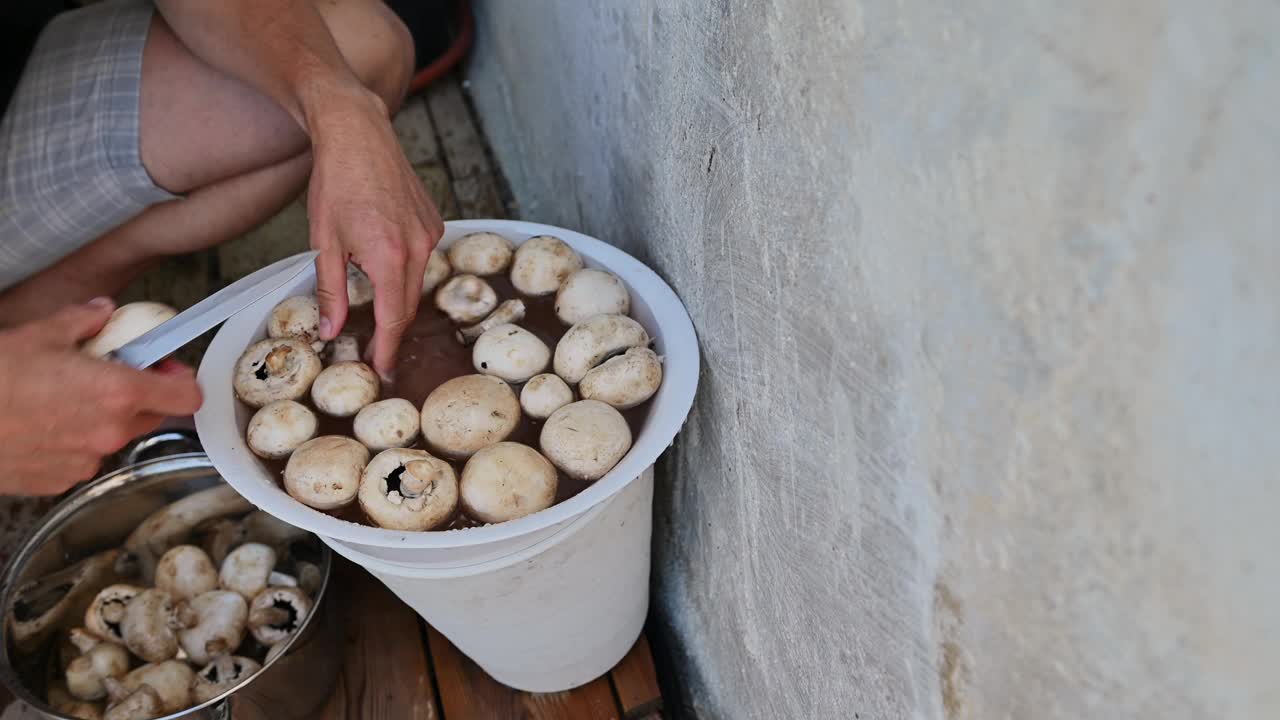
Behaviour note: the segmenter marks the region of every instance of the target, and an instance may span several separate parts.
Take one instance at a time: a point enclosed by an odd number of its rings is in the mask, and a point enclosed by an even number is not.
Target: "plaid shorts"
[[[147,206],[176,198],[152,182],[140,158],[139,101],[143,52],[154,9],[148,0],[110,0],[58,15],[41,33],[0,125],[0,291],[45,268],[142,212]]]

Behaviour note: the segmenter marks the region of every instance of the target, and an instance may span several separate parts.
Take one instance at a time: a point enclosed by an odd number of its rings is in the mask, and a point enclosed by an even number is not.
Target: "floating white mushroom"
[[[579,384],[579,391],[583,399],[599,400],[619,409],[628,409],[636,406],[653,396],[660,386],[663,377],[662,360],[654,351],[646,347],[632,347],[622,355],[611,358],[587,372]]]
[[[460,328],[455,336],[463,344],[471,344],[488,330],[499,325],[519,322],[525,317],[526,307],[523,301],[519,299],[511,299],[503,302],[491,313],[476,325]]]
[[[182,600],[194,597],[213,589],[217,586],[219,578],[217,569],[208,555],[201,548],[191,545],[178,545],[166,552],[158,562],[155,575],[155,587],[168,593],[176,600]]]
[[[528,239],[515,250],[510,277],[513,286],[520,293],[531,296],[541,296],[556,292],[569,276],[583,267],[583,261],[577,252],[560,238],[549,235],[539,235]]]
[[[121,623],[121,632],[125,645],[132,653],[145,661],[155,663],[170,659],[176,655],[179,647],[176,632],[181,626],[172,596],[164,590],[150,588],[144,590],[131,599],[127,605]]]
[[[296,400],[305,396],[321,369],[321,361],[318,355],[307,342],[294,338],[269,338],[251,345],[237,361],[234,372],[233,383],[236,396],[251,407],[260,408],[277,400]]]
[[[570,275],[560,287],[556,294],[555,309],[558,318],[566,325],[575,325],[595,315],[628,315],[630,308],[630,295],[625,285],[619,277],[607,271],[592,269],[580,269]]]
[[[554,368],[556,373],[569,384],[578,384],[587,372],[611,356],[622,353],[631,348],[649,345],[650,339],[644,328],[634,320],[623,315],[595,315],[571,327],[559,341],[554,354]]]
[[[250,604],[248,624],[249,629],[255,639],[264,645],[271,646],[286,640],[303,625],[312,608],[312,603],[309,597],[299,589],[294,587],[268,587],[254,597]]]
[[[289,458],[283,476],[285,489],[294,498],[311,507],[322,510],[331,510],[348,504],[354,500],[358,491],[360,476],[369,458],[369,451],[359,442],[350,438],[330,435],[318,437],[303,444]]]
[[[311,389],[311,397],[317,409],[326,414],[335,417],[352,417],[364,407],[377,399],[381,388],[380,379],[373,369],[361,362],[342,362],[331,365],[320,372],[316,377]]]
[[[191,703],[191,686],[194,680],[194,672],[186,663],[176,660],[167,660],[144,665],[130,672],[118,681],[110,680],[105,681],[113,704],[121,703],[128,697],[143,688],[148,688],[154,692],[159,700],[160,714],[171,714],[187,708]],[[158,715],[129,716],[131,717],[150,718]]]
[[[523,387],[520,394],[520,405],[525,414],[534,419],[544,420],[561,407],[574,401],[573,390],[557,375],[550,373],[543,373],[530,378]]]
[[[421,412],[421,427],[424,438],[433,451],[448,458],[465,459],[484,447],[506,439],[517,427],[520,417],[520,405],[514,392],[505,381],[491,376],[476,374],[455,378],[440,385],[427,396]]]
[[[385,450],[374,457],[364,471],[359,492],[360,506],[373,522],[380,527],[397,530],[416,531],[430,530],[449,519],[456,509],[458,498],[458,482],[454,470],[448,463],[420,450],[396,448]]]
[[[219,584],[224,589],[234,591],[249,601],[267,586],[273,569],[277,561],[277,554],[271,546],[262,543],[250,542],[240,546],[228,554],[221,567],[219,575]]]
[[[478,372],[497,377],[512,383],[521,383],[545,370],[550,362],[551,350],[536,335],[516,325],[506,324],[491,328],[476,341],[472,353],[473,365]]]
[[[504,271],[512,261],[514,245],[508,240],[498,234],[487,232],[469,233],[451,245],[448,250],[448,260],[454,272],[482,276],[498,274]]]
[[[320,310],[316,297],[309,295],[301,295],[287,298],[276,305],[270,314],[267,327],[268,338],[294,337],[309,343],[316,352],[320,352],[326,344],[320,338]]]
[[[547,419],[540,434],[540,446],[544,455],[558,468],[568,476],[582,480],[593,481],[603,476],[618,463],[630,448],[632,439],[630,429],[622,415],[615,408],[596,400],[582,400],[562,407]]]
[[[248,607],[247,600],[239,593],[228,589],[209,591],[193,598],[179,610],[180,615],[184,615],[183,622],[187,627],[179,632],[179,643],[191,662],[202,665],[207,663],[217,656],[234,651],[242,643],[247,627]]]
[[[430,254],[427,265],[424,271],[422,293],[425,297],[453,272],[445,253],[438,249],[434,249]]]
[[[103,640],[81,629],[72,629],[69,635],[70,642],[82,653],[69,663],[65,672],[66,685],[69,693],[77,699],[89,701],[98,700],[107,696],[107,690],[103,683],[106,678],[117,678],[128,672],[130,663],[128,652],[120,645]]]
[[[484,279],[472,274],[455,275],[438,288],[435,294],[435,305],[454,322],[460,324],[476,323],[485,317],[497,307],[498,297],[493,288]]]
[[[98,334],[87,340],[81,347],[82,351],[94,357],[103,357],[146,333],[175,316],[177,312],[174,308],[159,302],[136,302],[123,305],[116,309]]]
[[[261,669],[261,664],[250,658],[232,655],[223,654],[210,662],[196,673],[192,688],[192,701],[196,704],[202,704],[218,696],[235,687]]]
[[[286,457],[302,444],[315,436],[318,426],[317,417],[309,408],[293,400],[280,400],[268,404],[258,410],[251,418],[247,430],[247,445],[254,454],[267,459],[278,459]]]
[[[369,404],[360,410],[355,417],[353,424],[355,438],[372,451],[379,451],[391,448],[407,447],[415,441],[419,433],[420,423],[419,409],[412,403],[402,398],[391,398]]]
[[[329,345],[328,363],[332,365],[342,362],[357,362],[361,360],[358,341],[354,336],[343,334],[334,338]]]
[[[550,507],[554,502],[557,485],[556,469],[548,460],[531,447],[513,442],[501,442],[482,449],[473,455],[464,466],[460,488],[461,500],[465,512],[474,519],[489,523],[499,523],[519,518]]]

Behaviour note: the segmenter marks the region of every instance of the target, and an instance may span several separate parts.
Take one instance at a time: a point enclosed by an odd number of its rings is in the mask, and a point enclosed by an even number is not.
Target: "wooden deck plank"
[[[507,215],[499,194],[497,179],[486,150],[484,139],[472,116],[456,75],[451,75],[428,88],[425,92],[429,113],[435,126],[457,198],[461,218],[483,217],[501,218]]]
[[[457,649],[450,641],[433,628],[428,628],[431,656],[441,700],[444,720],[622,720],[606,676],[568,692],[547,694],[533,694],[516,691],[497,682]]]
[[[347,617],[346,640],[340,681],[320,717],[325,720],[434,720],[440,717],[416,614],[378,581],[359,568],[344,560],[335,560],[335,586],[342,589],[337,595],[350,610]]]
[[[623,660],[611,672],[611,678],[624,714],[629,720],[641,718],[649,714],[662,709],[662,699],[650,647],[646,637],[643,633]]]

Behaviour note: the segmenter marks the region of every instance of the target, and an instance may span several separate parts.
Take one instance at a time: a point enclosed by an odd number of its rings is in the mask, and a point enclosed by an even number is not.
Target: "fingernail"
[[[98,308],[110,308],[114,307],[114,301],[108,297],[103,296],[101,297],[96,297],[88,301],[88,305]]]
[[[322,339],[326,340],[331,339],[332,325],[330,321],[327,317],[322,317],[319,324],[319,331]]]

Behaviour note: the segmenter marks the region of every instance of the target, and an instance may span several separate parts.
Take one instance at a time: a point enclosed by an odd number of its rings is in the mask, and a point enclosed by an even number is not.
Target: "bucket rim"
[[[415,533],[372,527],[336,518],[295,501],[277,483],[258,458],[249,451],[238,429],[228,433],[228,426],[235,426],[235,399],[231,387],[231,367],[214,367],[207,359],[218,356],[238,358],[276,303],[298,291],[296,282],[271,293],[223,324],[213,339],[197,374],[205,393],[205,403],[194,419],[204,450],[229,484],[254,505],[286,522],[326,538],[372,548],[427,549],[467,548],[509,541],[573,519],[608,500],[642,474],[670,446],[687,419],[695,397],[700,371],[700,355],[697,337],[689,314],[671,287],[651,269],[627,253],[596,238],[566,228],[520,220],[472,219],[448,221],[440,248],[468,233],[489,231],[498,233],[518,244],[536,235],[553,235],[562,239],[583,256],[589,267],[601,267],[621,277],[634,298],[641,297],[662,326],[646,328],[656,340],[661,339],[660,354],[664,355],[664,378],[651,407],[647,421],[625,457],[603,477],[577,495],[540,512],[511,521],[481,527]],[[299,282],[314,282],[314,267],[299,275]]]

